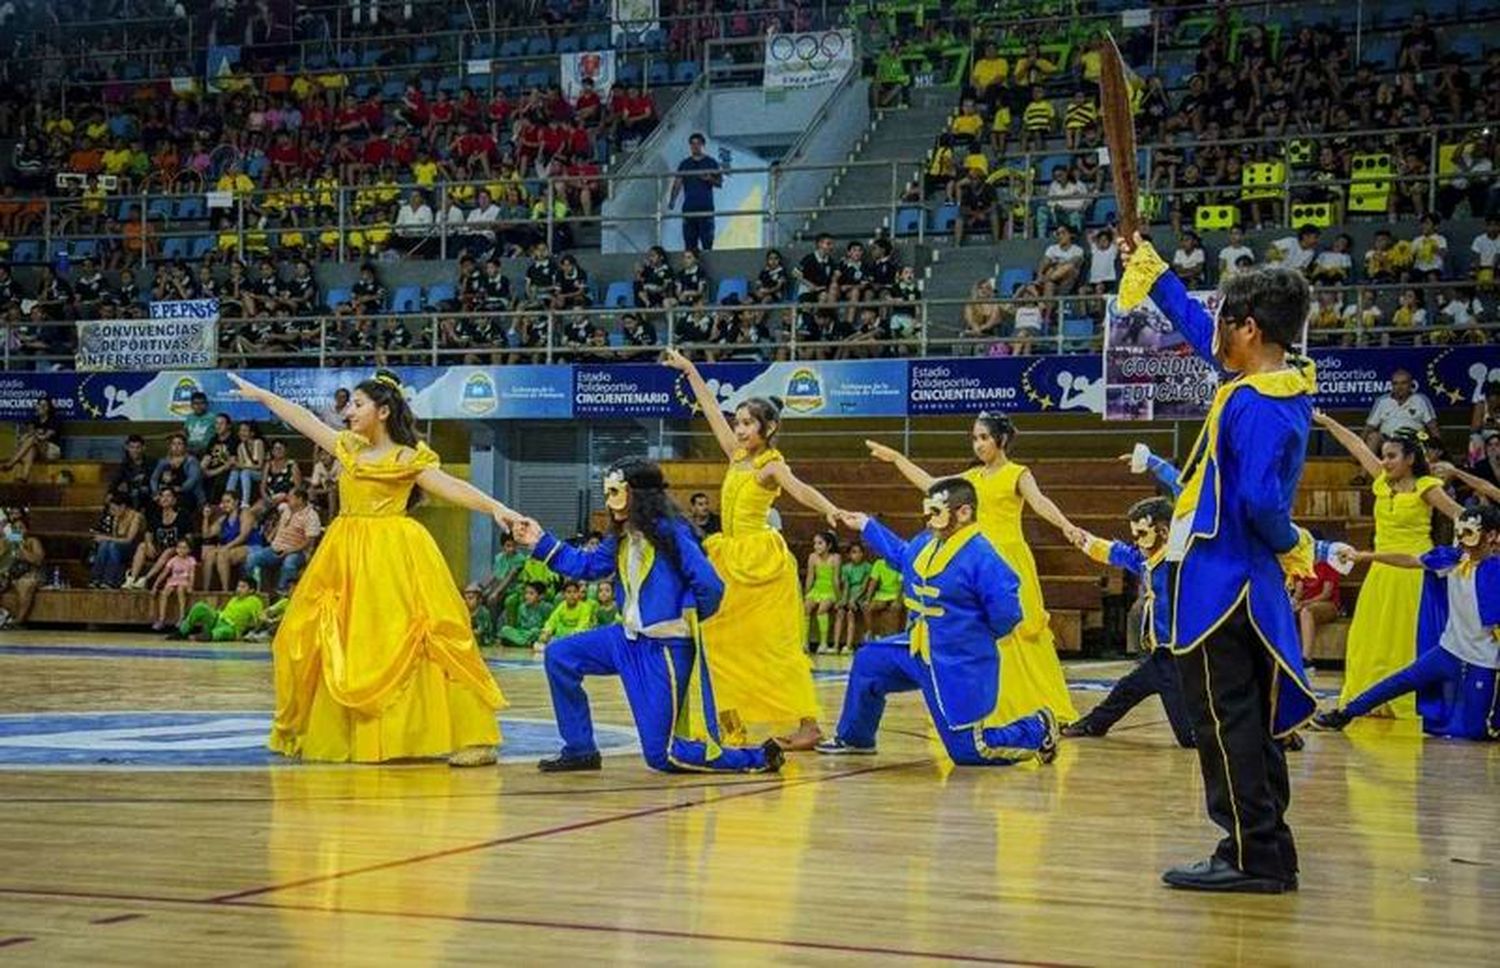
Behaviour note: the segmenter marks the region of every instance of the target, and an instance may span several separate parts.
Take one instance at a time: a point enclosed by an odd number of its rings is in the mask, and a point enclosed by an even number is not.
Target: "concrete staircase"
[[[877,111],[870,128],[853,147],[848,160],[852,162],[895,161],[903,163],[897,168],[898,190],[920,169],[927,153],[933,146],[955,108],[954,92],[945,88],[913,90],[911,106]],[[801,233],[803,238],[809,240],[826,231],[840,241],[871,239],[877,228],[888,223],[890,217],[891,169],[887,166],[845,167],[835,174],[823,199],[827,210],[807,219]],[[837,211],[840,206],[880,204],[883,208],[848,211]]]

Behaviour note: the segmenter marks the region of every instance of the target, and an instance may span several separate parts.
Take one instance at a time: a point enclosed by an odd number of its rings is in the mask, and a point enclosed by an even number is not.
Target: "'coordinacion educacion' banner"
[[[787,418],[913,416],[974,413],[986,409],[1020,413],[1061,412],[1105,414],[1106,388],[1100,355],[714,364],[701,369],[725,410],[749,396],[780,397]],[[465,419],[682,418],[693,414],[692,396],[685,379],[665,366],[646,364],[399,367],[416,415],[423,420]],[[169,370],[162,372],[78,373],[0,372],[0,419],[25,420],[39,397],[50,397],[60,418],[77,420],[174,421],[188,413],[193,392],[208,394],[211,409],[238,419],[268,417],[264,409],[240,399],[222,371]],[[1318,405],[1330,409],[1365,409],[1387,390],[1391,371],[1404,367],[1439,408],[1465,406],[1480,398],[1487,380],[1500,380],[1500,356],[1489,346],[1445,348],[1341,349],[1313,352],[1319,375]],[[328,407],[337,388],[349,388],[371,375],[369,370],[296,368],[243,372],[244,377],[315,410]],[[1182,406],[1172,417],[1193,418],[1202,412]]]

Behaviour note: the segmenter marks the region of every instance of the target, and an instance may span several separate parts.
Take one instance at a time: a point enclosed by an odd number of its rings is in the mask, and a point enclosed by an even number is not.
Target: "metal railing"
[[[749,361],[1029,355],[1097,352],[1102,344],[1104,307],[1111,294],[986,296],[922,299],[908,303],[892,298],[831,303],[792,301],[673,307],[562,307],[542,302],[500,312],[436,306],[404,312],[357,313],[351,309],[225,317],[219,322],[219,366],[431,365],[654,361],[663,348],[674,348],[706,360]],[[1500,341],[1500,322],[1478,322],[1459,331],[1432,321],[1424,327],[1356,324],[1309,328],[1310,346],[1454,345]],[[8,325],[0,358],[4,369],[58,369],[72,366],[76,321],[47,319]],[[1447,283],[1418,285],[1356,284],[1313,288],[1315,303],[1322,292],[1351,293],[1353,306],[1364,305],[1364,295],[1401,289],[1432,290],[1451,288]],[[705,321],[721,335],[710,341],[683,340],[680,329]],[[1017,308],[1037,308],[1041,318],[1036,330],[1017,327]],[[1088,334],[1065,332],[1063,319],[1085,319],[1094,323]],[[637,319],[652,338],[632,343],[626,317]],[[861,309],[874,309],[882,322],[873,329],[860,329]],[[757,335],[747,342],[726,341],[723,335],[737,327]],[[984,322],[968,323],[964,311],[971,305],[984,312]],[[568,333],[600,332],[592,341],[570,340]],[[839,335],[818,333],[816,326],[833,323]],[[618,332],[619,343],[608,343],[609,333]],[[809,316],[816,322],[809,337]]]

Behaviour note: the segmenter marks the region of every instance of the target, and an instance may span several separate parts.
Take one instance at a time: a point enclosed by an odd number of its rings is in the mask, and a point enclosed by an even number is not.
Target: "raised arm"
[[[1074,542],[1080,529],[1070,521],[1051,499],[1044,494],[1036,483],[1031,472],[1027,469],[1017,481],[1017,491],[1033,511],[1059,529],[1070,542]]]
[[[1374,453],[1360,436],[1321,410],[1315,409],[1313,413],[1313,422],[1331,434],[1355,459],[1366,473],[1372,478],[1378,476],[1383,470],[1379,457]]]
[[[927,491],[937,479],[895,449],[871,440],[866,440],[865,443],[872,456],[881,461],[892,464],[908,481],[921,490]]]
[[[233,372],[226,372],[226,376],[237,388],[243,398],[261,404],[280,420],[321,447],[331,452],[336,449],[337,433],[305,407],[285,399],[265,389],[250,383]]]
[[[834,516],[840,515],[840,509],[817,489],[801,481],[784,461],[772,461],[760,473],[763,478],[768,478],[777,484],[794,500],[805,507],[817,511],[831,522]]]
[[[432,468],[422,472],[416,479],[417,485],[429,494],[465,508],[491,516],[501,527],[509,530],[521,516],[498,500],[470,483],[457,478],[439,468]]]
[[[1419,570],[1425,567],[1420,557],[1409,554],[1389,552],[1378,552],[1358,551],[1352,556],[1354,561],[1360,561],[1385,564],[1394,567]]]
[[[1131,453],[1120,455],[1118,460],[1128,465],[1132,473],[1137,474],[1149,472],[1176,497],[1181,494],[1180,471],[1169,461],[1156,455],[1143,443],[1137,443]]]
[[[1496,503],[1500,503],[1500,488],[1490,482],[1452,464],[1439,462],[1432,467],[1433,474],[1445,480],[1456,479],[1477,493]]]
[[[685,375],[693,392],[696,403],[703,412],[717,441],[728,459],[733,460],[739,448],[738,442],[728,421],[721,410],[716,396],[703,379],[696,366],[679,352],[669,348],[663,353],[663,364]]]

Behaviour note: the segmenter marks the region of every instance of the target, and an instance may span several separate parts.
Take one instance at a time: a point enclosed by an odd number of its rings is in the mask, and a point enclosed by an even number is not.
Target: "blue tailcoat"
[[[1417,691],[1417,708],[1423,719],[1424,732],[1434,735],[1473,739],[1500,738],[1500,678],[1495,670],[1464,663],[1462,678],[1458,682]],[[1447,572],[1459,564],[1461,552],[1451,545],[1437,547],[1421,557],[1426,570],[1421,610],[1419,614],[1417,652],[1418,656],[1437,647],[1448,618]],[[1475,588],[1480,620],[1487,626],[1500,627],[1500,558],[1490,557],[1479,564],[1475,574]]]
[[[871,517],[862,533],[867,546],[878,556],[901,566],[904,596],[914,643],[925,638],[939,709],[949,728],[959,729],[977,725],[994,712],[998,704],[1001,669],[997,642],[1017,625],[1022,617],[1018,576],[974,527],[948,538],[949,548],[937,548],[933,560],[939,570],[923,578],[917,571],[918,558],[936,538],[928,530],[907,542]]]
[[[646,574],[638,590],[625,589],[624,563],[619,560],[620,544],[617,535],[609,534],[592,553],[571,546],[546,533],[531,553],[558,573],[580,580],[595,581],[614,575],[616,598],[622,609],[632,591],[638,596],[643,627],[678,619],[695,607],[700,621],[717,611],[724,594],[724,584],[703,553],[691,528],[684,520],[672,523],[683,568],[656,567],[654,550],[648,559]]]

